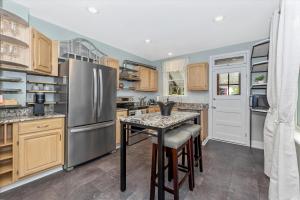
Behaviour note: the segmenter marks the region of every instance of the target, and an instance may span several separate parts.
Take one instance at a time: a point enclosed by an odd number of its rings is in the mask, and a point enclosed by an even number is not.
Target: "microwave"
[[[269,109],[269,105],[267,99],[267,95],[255,94],[257,95],[252,95],[250,99],[250,107],[252,107],[254,109]]]

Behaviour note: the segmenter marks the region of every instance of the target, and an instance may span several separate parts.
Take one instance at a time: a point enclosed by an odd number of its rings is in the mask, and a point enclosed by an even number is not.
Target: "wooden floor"
[[[127,170],[128,174],[127,183],[127,190],[123,194],[119,189],[119,151],[89,163],[76,168],[70,172],[59,172],[55,174],[1,194],[0,199],[9,200],[87,200],[91,199],[108,200],[116,200],[120,199],[137,200],[149,199],[150,168],[151,162],[151,145],[149,139],[136,145],[129,147],[127,153]],[[245,147],[213,141],[209,141],[203,149],[204,163],[204,170],[203,174],[196,170],[195,179],[196,185],[193,192],[189,191],[187,180],[180,191],[180,199],[193,200],[267,200],[268,185],[268,181],[263,172],[263,151],[259,150],[251,150]],[[172,195],[166,194],[166,199],[172,199]]]

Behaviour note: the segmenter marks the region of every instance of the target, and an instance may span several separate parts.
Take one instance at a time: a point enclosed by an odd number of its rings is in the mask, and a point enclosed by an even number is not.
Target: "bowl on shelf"
[[[171,114],[171,112],[175,104],[176,103],[172,101],[168,101],[165,103],[158,101],[160,102],[156,102],[158,103],[160,109],[161,115],[166,116],[170,116]]]

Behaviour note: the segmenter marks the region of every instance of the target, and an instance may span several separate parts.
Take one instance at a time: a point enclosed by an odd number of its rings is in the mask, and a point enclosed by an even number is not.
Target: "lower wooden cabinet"
[[[201,141],[204,141],[208,136],[208,109],[204,109],[203,111],[202,109],[200,116],[201,114],[201,120],[200,118],[201,124]]]
[[[128,110],[120,110],[122,111],[117,111],[116,118],[116,144],[117,146],[120,145],[120,138],[121,140],[120,131],[121,133],[120,128],[121,128],[120,125],[120,118],[122,117],[126,117],[128,116],[127,111]]]
[[[20,135],[19,138],[19,176],[20,178],[55,166],[63,164],[63,157],[62,153],[63,151],[63,130],[59,129],[55,129],[53,130],[43,131]]]
[[[53,119],[34,120],[32,121],[22,122],[17,124],[18,129],[18,137],[17,144],[18,152],[17,154],[18,160],[17,164],[18,178],[22,178],[26,176],[34,174],[53,167],[63,165],[64,163],[64,118],[55,118]]]

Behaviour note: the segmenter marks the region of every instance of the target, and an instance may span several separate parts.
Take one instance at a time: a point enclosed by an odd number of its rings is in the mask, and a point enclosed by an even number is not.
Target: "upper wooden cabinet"
[[[136,89],[137,91],[154,92],[158,90],[158,74],[157,70],[154,70],[149,68],[143,67],[139,67],[139,76],[141,80],[136,84]]]
[[[193,64],[189,64],[187,67],[187,80],[188,90],[202,91],[207,90],[209,89],[209,85],[208,66],[209,68],[208,63],[197,63]]]
[[[100,60],[100,64],[111,67],[116,69],[117,77],[116,79],[117,83],[117,90],[119,87],[119,62],[118,60],[114,58],[108,57],[104,56],[106,57],[102,57]]]
[[[50,74],[52,73],[52,40],[36,30],[32,28],[32,57],[32,67],[33,71]]]

